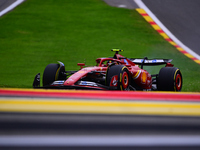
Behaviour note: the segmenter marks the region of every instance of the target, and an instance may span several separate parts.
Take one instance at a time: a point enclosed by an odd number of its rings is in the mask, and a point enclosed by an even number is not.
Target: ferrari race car
[[[124,51],[116,48],[111,51],[115,52],[114,57],[102,58],[97,58],[96,61],[97,65],[90,67],[85,67],[85,63],[79,63],[76,65],[80,66],[80,70],[76,71],[66,71],[65,66],[62,62],[58,62],[58,64],[51,64],[47,65],[44,71],[43,76],[43,85],[44,86],[40,87],[40,73],[36,74],[33,84],[33,88],[40,88],[77,89],[87,89],[110,90],[128,90],[159,91],[181,91],[183,82],[182,75],[179,69],[175,67],[171,63],[172,59],[147,59],[147,57],[142,59],[126,58],[118,53]],[[158,65],[165,65],[165,67],[161,68],[158,74],[151,74],[142,68],[146,65],[151,65],[149,66]]]

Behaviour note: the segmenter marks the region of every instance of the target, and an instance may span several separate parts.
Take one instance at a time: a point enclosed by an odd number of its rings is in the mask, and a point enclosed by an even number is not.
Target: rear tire
[[[106,85],[112,87],[116,87],[117,90],[129,90],[130,81],[129,72],[126,66],[122,65],[112,65],[109,67],[108,68],[106,76]]]
[[[157,89],[160,91],[181,91],[183,82],[182,75],[179,69],[174,67],[163,67],[165,68],[161,68],[157,81]]]
[[[44,71],[43,76],[43,86],[47,86],[53,83],[53,82],[57,80],[56,77],[57,75],[55,74],[58,74],[59,66],[61,65],[57,64],[51,64],[47,65]]]

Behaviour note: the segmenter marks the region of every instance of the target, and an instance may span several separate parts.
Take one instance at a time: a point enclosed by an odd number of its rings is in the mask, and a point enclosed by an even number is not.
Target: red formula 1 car
[[[97,65],[92,67],[83,67],[86,65],[83,63],[77,63],[82,68],[77,71],[66,71],[63,62],[57,62],[60,64],[51,64],[47,65],[44,71],[43,76],[43,88],[51,88],[74,89],[87,89],[110,90],[143,90],[150,91],[148,90],[159,91],[181,91],[183,81],[182,79],[182,75],[179,69],[175,67],[170,62],[173,60],[169,59],[152,59],[150,60],[145,57],[144,59],[139,59],[127,58],[119,54],[122,50],[116,49],[111,50],[115,52],[114,57],[100,58],[96,59]],[[151,75],[150,73],[143,69],[143,65],[151,65],[149,66],[158,65],[162,65],[163,63],[166,67],[161,68],[158,74]],[[35,77],[33,84],[33,88],[40,88],[40,74],[38,73]]]

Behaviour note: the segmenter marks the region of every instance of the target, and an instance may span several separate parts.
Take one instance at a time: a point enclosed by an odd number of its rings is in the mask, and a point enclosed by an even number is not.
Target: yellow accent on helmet
[[[117,52],[121,52],[125,50],[117,49],[113,49],[110,51]]]

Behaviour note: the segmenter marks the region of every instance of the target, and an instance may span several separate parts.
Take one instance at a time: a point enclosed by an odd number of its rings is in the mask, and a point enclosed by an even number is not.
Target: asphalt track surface
[[[6,8],[16,1],[17,0],[0,0],[0,11],[4,10]]]
[[[132,9],[138,8],[137,4],[133,1],[135,0],[104,0],[108,5],[121,8]]]

